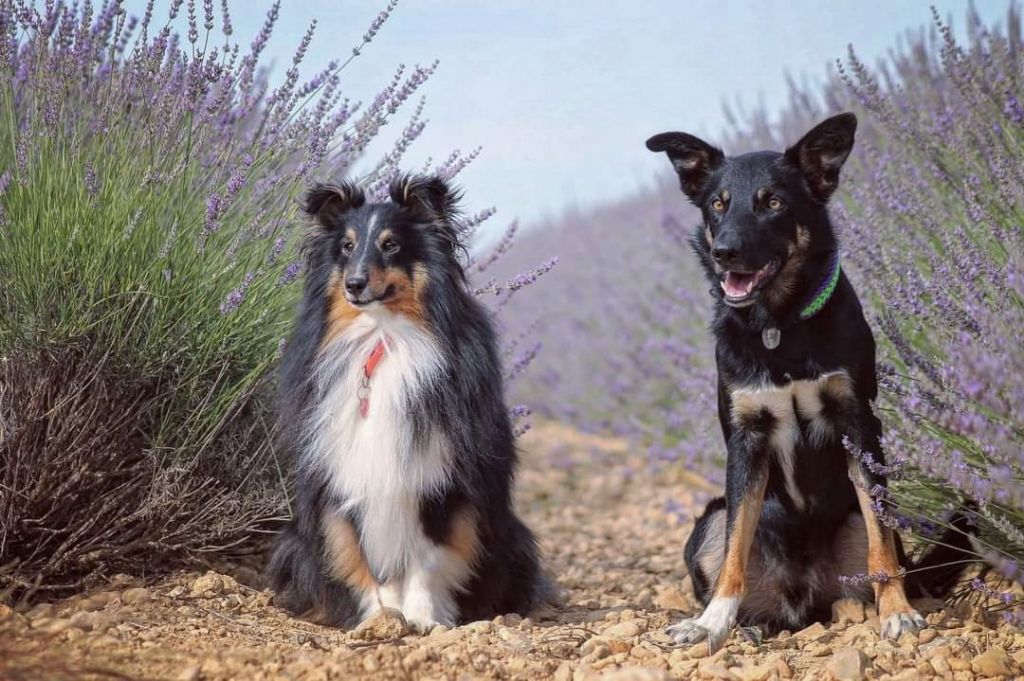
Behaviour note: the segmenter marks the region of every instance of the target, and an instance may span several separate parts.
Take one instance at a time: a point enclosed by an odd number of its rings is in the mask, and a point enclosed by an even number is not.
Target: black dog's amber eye
[[[350,241],[345,241],[342,246],[342,252],[346,255],[351,254],[354,250],[355,246],[354,242]]]
[[[393,254],[399,250],[399,246],[397,242],[391,239],[387,239],[381,244],[381,248],[385,253],[389,254]]]
[[[784,204],[780,198],[774,196],[769,199],[767,204],[768,208],[775,211],[783,210]]]
[[[723,201],[719,198],[715,198],[711,203],[711,207],[713,211],[720,213],[725,210],[725,205]]]

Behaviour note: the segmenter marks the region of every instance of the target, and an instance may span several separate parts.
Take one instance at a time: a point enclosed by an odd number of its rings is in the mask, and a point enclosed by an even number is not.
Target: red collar
[[[358,393],[359,401],[359,413],[362,418],[367,418],[369,407],[370,381],[378,366],[384,356],[387,349],[387,337],[381,339],[377,342],[363,366],[363,376]]]

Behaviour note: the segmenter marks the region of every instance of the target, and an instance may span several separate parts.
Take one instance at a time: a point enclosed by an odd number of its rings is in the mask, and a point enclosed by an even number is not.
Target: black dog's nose
[[[724,245],[720,246],[716,245],[712,250],[712,255],[716,262],[723,267],[729,267],[735,263],[739,254],[739,250],[728,245]]]
[[[367,284],[367,276],[355,275],[346,278],[345,285],[347,292],[353,295],[357,295],[363,292]]]

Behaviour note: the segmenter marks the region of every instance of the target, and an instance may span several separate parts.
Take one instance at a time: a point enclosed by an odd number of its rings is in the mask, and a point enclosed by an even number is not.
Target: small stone
[[[787,679],[793,678],[794,672],[786,660],[780,657],[775,660],[772,664],[774,669],[778,674],[780,678]]]
[[[498,638],[514,647],[526,650],[530,648],[530,640],[527,635],[515,629],[504,627],[498,630]]]
[[[554,681],[572,681],[572,670],[568,662],[562,662],[555,672],[553,677]]]
[[[971,668],[974,672],[986,677],[999,676],[1009,676],[1012,672],[1013,664],[1009,656],[1004,650],[994,647],[974,657],[971,661]]]
[[[493,632],[494,626],[491,621],[478,621],[467,624],[466,628],[469,632],[483,634],[488,634]]]
[[[865,605],[861,600],[847,598],[835,601],[832,605],[832,621],[839,624],[852,623],[861,623],[866,620]]]
[[[14,610],[5,604],[0,603],[0,620],[6,619],[14,615]]]
[[[749,665],[731,669],[731,671],[743,681],[768,681],[775,670],[773,663],[766,662],[758,665]]]
[[[25,615],[31,620],[53,617],[55,613],[55,609],[53,605],[48,603],[40,603],[29,610]],[[4,615],[4,609],[11,610],[0,603],[0,619],[3,619]]]
[[[878,632],[868,624],[853,624],[844,631],[842,637],[842,641],[849,644],[859,641],[871,641],[878,638]]]
[[[125,591],[122,595],[122,602],[127,605],[136,605],[148,602],[152,599],[152,594],[150,590],[146,588],[132,588]]]
[[[972,662],[956,657],[950,657],[946,659],[950,668],[955,672],[962,672],[960,671],[970,672],[972,668]]]
[[[738,681],[738,677],[734,674],[725,666],[721,664],[698,665],[698,672],[701,678],[708,679],[724,679],[728,681]]]
[[[601,678],[606,681],[667,681],[672,678],[664,671],[656,669],[636,667],[626,667],[621,669],[606,673]]]
[[[861,681],[864,677],[869,664],[867,657],[860,650],[850,647],[843,647],[834,653],[826,666],[828,672],[839,681]]]
[[[821,622],[817,622],[794,634],[796,638],[815,640],[827,634],[827,630]]]
[[[643,645],[638,645],[631,648],[629,652],[630,656],[638,660],[645,660],[657,656],[658,653]]]
[[[175,677],[177,681],[196,681],[200,676],[200,666],[189,666],[185,668]]]
[[[728,649],[724,648],[719,650],[709,657],[701,664],[720,664],[726,667],[731,667],[734,663],[734,658],[731,652]]]
[[[690,609],[690,601],[677,587],[671,586],[659,588],[657,595],[654,600],[654,604],[660,609],[667,610],[685,611]]]
[[[902,670],[892,675],[892,681],[919,681],[921,677],[920,673],[918,672],[916,668],[911,668]]]
[[[224,582],[221,575],[214,573],[207,573],[194,580],[190,586],[191,593],[196,596],[212,596],[220,594],[224,587]]]
[[[524,618],[520,615],[516,613],[512,613],[504,615],[505,624],[510,627],[514,627],[518,626],[522,623]]]
[[[514,674],[524,672],[528,665],[528,661],[525,659],[520,657],[517,657],[507,660],[506,665],[508,671]]]
[[[404,617],[400,611],[389,608],[383,608],[377,613],[360,624],[352,634],[355,638],[367,641],[380,641],[402,637],[409,633],[409,627]]]
[[[448,632],[452,630],[448,626],[441,624],[436,624],[430,631],[429,636],[439,636]]]
[[[921,645],[929,643],[933,641],[938,637],[938,632],[934,629],[928,628],[920,631],[918,635],[918,644]]]
[[[104,608],[107,602],[106,598],[99,594],[82,599],[78,602],[75,609],[81,612],[90,612],[100,610]]]
[[[602,633],[604,636],[614,638],[633,638],[642,634],[642,628],[637,620],[630,620],[613,625],[605,629]]]

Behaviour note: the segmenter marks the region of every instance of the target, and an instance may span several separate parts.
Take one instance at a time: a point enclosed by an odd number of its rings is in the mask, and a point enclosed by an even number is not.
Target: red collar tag
[[[358,393],[359,403],[359,413],[362,418],[367,418],[369,408],[370,380],[383,357],[387,349],[386,337],[377,342],[366,361],[363,367],[363,375]]]

